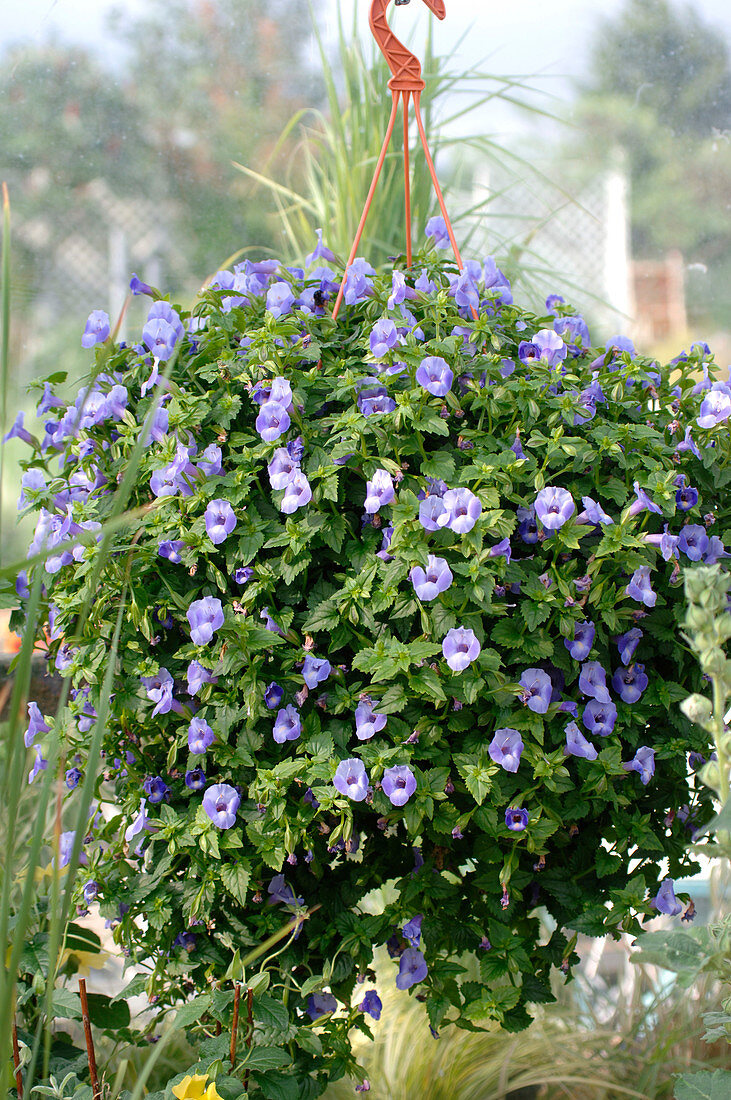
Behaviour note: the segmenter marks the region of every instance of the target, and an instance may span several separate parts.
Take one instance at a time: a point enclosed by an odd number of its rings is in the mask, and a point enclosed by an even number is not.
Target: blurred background
[[[5,431],[21,407],[32,416],[37,398],[26,395],[30,381],[67,371],[69,388],[92,362],[79,339],[92,308],[120,315],[132,271],[188,306],[201,283],[235,255],[302,260],[320,226],[329,245],[344,254],[353,235],[389,109],[388,72],[368,32],[368,0],[364,0],[234,0],[27,0],[4,11],[0,26],[0,178],[8,183],[12,211],[11,360],[13,368]],[[561,292],[586,315],[595,345],[618,331],[632,336],[644,353],[673,356],[695,339],[708,340],[723,366],[729,358],[731,242],[730,200],[731,8],[724,0],[608,0],[600,6],[578,0],[524,1],[508,6],[477,0],[450,0],[444,23],[434,20],[419,0],[392,10],[392,26],[423,59],[429,82],[424,102],[439,170],[467,257],[493,254],[515,283],[517,300],[539,308],[547,292]],[[376,263],[404,248],[398,141],[361,251]],[[24,445],[13,439],[6,447],[2,555],[5,563],[22,557],[30,534],[15,527],[17,464]],[[415,232],[437,209],[416,156]],[[133,339],[142,325],[146,300],[135,299],[122,322],[119,337]]]

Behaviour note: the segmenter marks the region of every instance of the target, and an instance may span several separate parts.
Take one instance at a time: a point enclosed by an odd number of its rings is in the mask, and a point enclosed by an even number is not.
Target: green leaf
[[[548,619],[551,614],[551,605],[545,602],[536,603],[526,599],[521,604],[520,610],[527,627],[530,632],[535,631],[537,627]]]
[[[54,991],[52,1002],[52,1009],[54,1016],[66,1019],[74,1019],[78,1020],[82,1019],[82,1014],[80,998],[78,993],[74,993],[62,987]]]
[[[674,1093],[675,1100],[728,1100],[731,1095],[731,1072],[721,1069],[713,1071],[700,1071],[696,1073],[682,1075],[677,1078]]]
[[[682,975],[687,981],[691,981],[704,968],[710,957],[701,944],[689,934],[681,931],[660,931],[643,933],[635,943],[641,949],[630,956],[633,962],[653,964]]]
[[[280,1001],[266,994],[262,994],[255,997],[253,1003],[253,1011],[254,1019],[266,1027],[279,1031],[286,1031],[289,1026],[289,1014],[285,1005]]]
[[[211,1002],[211,998],[209,994],[204,994],[195,998],[178,1009],[174,1021],[174,1026],[181,1030],[186,1030],[200,1021],[202,1017],[209,1009]]]
[[[277,1047],[261,1046],[253,1046],[244,1059],[245,1065],[252,1070],[261,1070],[265,1071],[276,1069],[291,1062],[287,1052]]]
[[[267,1100],[300,1100],[301,1093],[297,1082],[294,1078],[275,1073],[260,1073],[255,1074],[257,1082]]]
[[[129,1026],[131,1018],[129,1006],[126,1001],[114,1002],[108,996],[95,993],[87,993],[90,1020],[96,1027],[110,1031],[116,1031]]]
[[[243,906],[245,905],[250,872],[242,863],[225,863],[220,865],[221,880],[226,890]]]

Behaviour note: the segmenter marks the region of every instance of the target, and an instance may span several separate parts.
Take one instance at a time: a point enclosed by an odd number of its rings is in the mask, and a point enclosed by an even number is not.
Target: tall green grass
[[[7,1096],[12,1078],[11,1041],[20,955],[32,924],[38,889],[36,874],[44,847],[50,846],[55,862],[50,884],[48,966],[44,995],[45,1008],[34,1037],[30,1063],[24,1074],[26,1095],[38,1073],[46,1077],[50,1052],[53,990],[73,900],[73,888],[101,764],[101,747],[107,719],[126,598],[126,581],[121,588],[116,624],[103,679],[96,722],[90,734],[89,764],[74,799],[62,809],[63,783],[58,729],[62,724],[71,681],[64,680],[52,740],[47,754],[48,766],[30,789],[27,782],[27,753],[23,737],[35,642],[42,629],[41,587],[45,576],[36,568],[20,650],[13,664],[8,720],[1,729],[0,792],[3,808],[0,824],[0,1093]],[[80,638],[118,532],[135,524],[141,511],[129,508],[146,435],[175,361],[172,356],[157,387],[153,403],[122,480],[115,493],[96,548],[89,583],[89,595],[75,629]],[[10,202],[5,196],[3,222],[2,283],[0,290],[0,315],[3,320],[0,390],[3,396],[3,418],[10,371],[8,334],[10,291]],[[59,867],[59,839],[62,829],[76,832],[70,860],[61,874]],[[0,569],[0,583],[12,584],[17,573],[32,561],[41,561],[45,555],[40,552],[35,558],[6,565]],[[134,547],[127,554],[126,577],[133,566]],[[66,638],[72,646],[76,638]]]
[[[236,164],[257,186],[266,188],[276,199],[285,252],[291,260],[300,262],[312,247],[315,229],[322,228],[327,245],[343,258],[349,254],[380,151],[393,102],[387,84],[390,74],[380,53],[364,49],[355,24],[348,35],[339,9],[337,48],[334,60],[330,57],[313,13],[313,32],[319,53],[328,110],[303,109],[294,116],[280,138],[279,148],[300,133],[289,180],[282,182],[250,166]],[[476,70],[462,72],[448,71],[449,60],[435,55],[430,28],[422,60],[426,87],[420,100],[432,155],[447,164],[446,178],[441,181],[460,242],[469,252],[470,240],[490,212],[491,194],[464,201],[472,186],[472,162],[497,165],[513,174],[536,174],[535,166],[479,130],[455,136],[454,123],[482,113],[497,99],[537,116],[553,117],[528,100],[529,86],[515,79],[494,77]],[[375,265],[405,249],[403,154],[403,129],[399,115],[359,251]],[[415,232],[421,233],[429,217],[439,210],[421,149],[412,155],[412,207]],[[412,117],[411,149],[419,143]],[[449,101],[453,105],[450,113],[442,108]]]

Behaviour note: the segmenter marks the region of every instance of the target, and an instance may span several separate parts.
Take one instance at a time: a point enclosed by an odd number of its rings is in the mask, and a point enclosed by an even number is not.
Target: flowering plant
[[[50,737],[63,739],[69,799],[83,769],[110,637],[121,611],[121,641],[97,795],[101,809],[89,832],[78,903],[96,898],[124,949],[153,966],[145,986],[162,1007],[198,991],[191,1020],[227,1010],[213,980],[235,977],[237,953],[293,920],[291,936],[255,980],[253,1040],[242,1063],[251,1095],[316,1097],[333,1078],[355,1069],[347,1034],[381,1012],[372,967],[374,948],[385,944],[394,961],[390,980],[424,1000],[430,1026],[524,1028],[531,1004],[551,1001],[551,968],[572,969],[577,933],[618,934],[654,914],[663,859],[673,877],[693,870],[685,829],[705,823],[712,811],[704,790],[689,787],[689,755],[706,752],[708,737],[673,706],[698,687],[700,674],[675,630],[684,612],[680,564],[728,557],[731,391],[703,344],[664,367],[639,355],[623,336],[593,348],[585,322],[555,295],[539,317],[515,306],[508,281],[492,259],[459,272],[435,253],[442,240],[435,229],[411,271],[352,265],[338,324],[327,309],[340,280],[321,241],[303,269],[250,261],[216,276],[187,314],[135,279],[132,288],[155,299],[137,346],[114,345],[103,317],[91,315],[83,344],[96,347],[96,367],[69,406],[45,383],[38,413],[47,419],[42,441],[14,424],[33,449],[23,477],[23,506],[39,513],[29,569],[17,581],[21,602],[42,568],[51,665],[73,681],[72,702],[56,721],[29,708],[36,775]],[[145,443],[126,528],[115,527],[99,590],[90,591],[100,529],[140,437]],[[88,596],[96,596],[91,615],[77,633],[77,615]],[[215,1037],[206,1039],[201,1059],[223,1057]]]

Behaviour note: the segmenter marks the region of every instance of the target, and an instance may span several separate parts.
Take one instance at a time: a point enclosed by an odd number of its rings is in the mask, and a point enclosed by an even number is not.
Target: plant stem
[[[86,1043],[93,1100],[101,1100],[101,1091],[98,1079],[94,1045],[89,1014],[87,995],[85,979],[79,978],[79,991],[81,1000],[82,1016]]]

